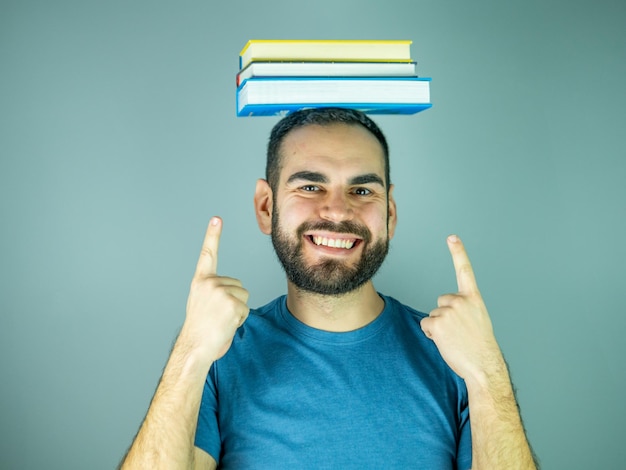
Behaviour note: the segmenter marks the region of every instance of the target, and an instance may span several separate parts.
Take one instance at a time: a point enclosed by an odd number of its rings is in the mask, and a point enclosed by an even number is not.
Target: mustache
[[[326,231],[340,233],[348,233],[356,235],[366,243],[371,240],[371,233],[367,227],[357,224],[351,221],[343,221],[338,223],[334,223],[330,221],[320,221],[316,222],[305,222],[299,226],[298,231],[297,229],[298,238],[301,238],[305,232],[318,230],[321,231]]]

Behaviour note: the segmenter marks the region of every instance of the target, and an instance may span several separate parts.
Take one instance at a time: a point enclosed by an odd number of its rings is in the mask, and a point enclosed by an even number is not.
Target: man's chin
[[[324,257],[313,262],[308,265],[307,269],[313,276],[323,280],[328,278],[332,278],[339,281],[355,274],[357,262],[353,261],[328,257]]]
[[[341,269],[354,269],[357,264],[361,261],[362,255],[360,247],[356,247],[350,250],[340,249],[323,249],[319,250],[315,249],[311,250],[306,248],[300,250],[301,258],[309,269],[316,269],[334,265]]]
[[[327,262],[323,269],[318,270],[314,273],[309,272],[304,276],[300,276],[296,279],[291,279],[291,281],[299,290],[322,295],[342,295],[353,291],[359,288],[367,280],[356,279],[354,271],[341,266],[333,266],[330,270]]]

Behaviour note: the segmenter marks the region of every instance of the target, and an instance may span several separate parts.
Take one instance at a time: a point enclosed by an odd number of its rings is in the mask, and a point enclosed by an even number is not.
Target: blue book
[[[432,104],[408,104],[380,103],[348,103],[343,102],[337,103],[302,104],[300,103],[288,104],[269,104],[245,105],[238,113],[238,117],[277,116],[282,117],[288,114],[302,109],[332,107],[356,109],[367,114],[395,114],[412,115],[432,107]]]
[[[237,116],[254,116],[285,115],[298,109],[318,107],[343,107],[357,109],[370,114],[414,114],[431,107],[430,98],[430,78],[416,77],[277,77],[267,78],[248,78],[236,89]]]

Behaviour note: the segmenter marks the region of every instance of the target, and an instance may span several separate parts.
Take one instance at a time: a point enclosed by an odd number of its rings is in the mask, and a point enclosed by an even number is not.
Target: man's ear
[[[393,193],[394,187],[392,184],[389,189],[388,198],[388,228],[389,240],[393,237],[397,223],[397,210],[395,200],[393,197]]]
[[[271,234],[273,206],[273,194],[268,182],[264,179],[257,180],[254,198],[254,204],[257,221],[259,227],[262,232],[267,235]]]

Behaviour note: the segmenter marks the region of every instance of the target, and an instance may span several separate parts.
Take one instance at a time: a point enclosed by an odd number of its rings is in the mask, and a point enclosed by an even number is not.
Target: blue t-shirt
[[[424,335],[419,324],[424,315],[387,296],[381,296],[385,303],[384,311],[371,323],[354,331],[337,333],[314,329],[297,320],[286,308],[286,297],[281,296],[259,310],[252,310],[246,322],[237,332],[229,351],[211,367],[205,385],[198,422],[195,444],[213,456],[222,468],[294,469],[315,468],[378,468],[469,469],[471,465],[471,441],[467,392],[464,382],[443,361],[434,343]]]

